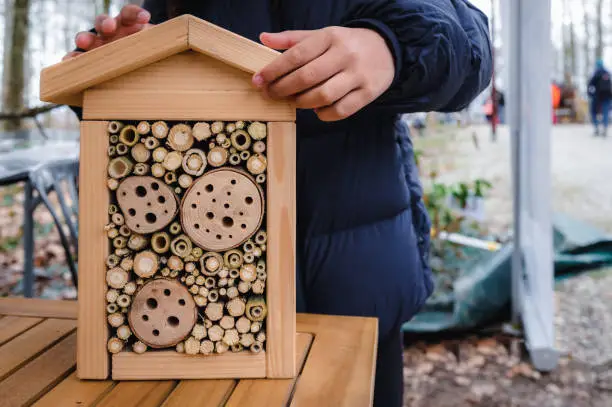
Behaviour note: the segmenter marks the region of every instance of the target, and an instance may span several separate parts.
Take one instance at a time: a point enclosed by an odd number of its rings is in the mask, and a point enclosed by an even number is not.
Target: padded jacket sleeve
[[[457,111],[464,108],[489,85],[492,74],[492,56],[487,17],[467,0],[381,0],[359,2],[347,15],[342,26],[372,28],[384,37],[395,59],[395,78],[390,88],[374,104],[401,113],[436,111],[444,112]]]

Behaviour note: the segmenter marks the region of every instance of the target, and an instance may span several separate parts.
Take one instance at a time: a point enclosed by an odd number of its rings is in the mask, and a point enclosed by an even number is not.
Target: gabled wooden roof
[[[278,52],[205,21],[190,15],[184,15],[90,51],[76,57],[45,68],[41,74],[40,97],[42,101],[80,105],[83,91],[91,87],[184,51],[191,50],[207,55],[248,73],[254,73],[262,68],[278,56]]]

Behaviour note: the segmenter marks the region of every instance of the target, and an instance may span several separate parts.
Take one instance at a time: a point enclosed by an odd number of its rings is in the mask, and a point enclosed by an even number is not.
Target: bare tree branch
[[[40,114],[48,112],[63,106],[64,105],[53,104],[48,105],[40,106],[33,108],[28,109],[18,112],[6,113],[0,112],[0,121],[5,120],[15,120],[34,117]]]

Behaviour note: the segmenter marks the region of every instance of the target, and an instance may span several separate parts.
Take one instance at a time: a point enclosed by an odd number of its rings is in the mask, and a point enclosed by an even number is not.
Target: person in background
[[[76,37],[77,49],[65,57],[72,57],[182,14],[191,14],[282,52],[277,58],[252,77],[252,85],[270,98],[295,101],[297,108],[297,268],[296,283],[298,312],[377,317],[379,330],[374,398],[375,407],[401,407],[403,400],[403,345],[401,326],[419,311],[433,290],[433,276],[428,264],[430,225],[407,125],[401,121],[401,114],[428,111],[451,112],[463,109],[490,84],[492,73],[492,59],[487,16],[466,0],[146,0],[142,8],[132,5],[125,6],[117,17],[98,16],[93,32],[81,32]]]
[[[606,137],[609,120],[609,115],[610,105],[612,98],[612,80],[609,72],[605,67],[602,60],[600,58],[596,63],[596,68],[594,73],[589,81],[587,91],[589,96],[591,120],[594,127],[594,135]],[[599,127],[599,113],[602,117],[603,130],[600,134]]]

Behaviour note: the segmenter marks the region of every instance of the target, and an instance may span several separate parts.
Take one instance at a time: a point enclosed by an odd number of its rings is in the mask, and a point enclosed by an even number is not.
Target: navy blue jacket
[[[433,289],[431,273],[427,265],[430,223],[422,199],[423,192],[418,177],[407,127],[400,119],[400,113],[431,111],[455,111],[465,108],[489,83],[492,71],[487,17],[465,0],[206,0],[188,2],[192,5],[187,12],[256,41],[262,31],[317,29],[334,25],[372,28],[384,37],[393,54],[395,62],[395,79],[390,89],[375,102],[355,115],[340,122],[323,123],[309,110],[299,110],[297,118],[298,310],[307,312],[379,317],[380,333],[388,332],[413,316],[423,304]],[[146,0],[143,6],[151,12],[153,24],[167,20],[165,0]]]

